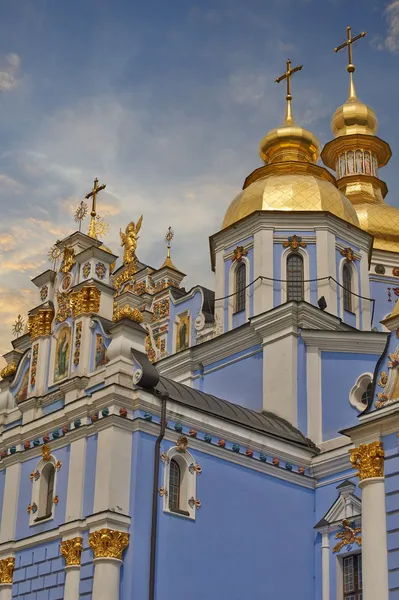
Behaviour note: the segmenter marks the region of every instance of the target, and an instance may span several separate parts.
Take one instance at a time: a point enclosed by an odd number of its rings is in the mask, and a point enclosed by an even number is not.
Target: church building
[[[159,269],[146,265],[140,256],[139,235],[144,216],[123,226],[120,257],[102,243],[97,209],[104,186],[96,179],[86,199],[91,206],[88,234],[78,231],[55,243],[50,252],[51,268],[31,279],[38,296],[24,323],[21,317],[0,379],[0,600],[399,600],[399,210],[386,202],[387,186],[379,175],[392,156],[389,144],[378,137],[375,111],[358,99],[353,79],[352,45],[366,34],[353,37],[348,26],[346,42],[336,50],[348,50],[349,97],[332,115],[332,139],[321,149],[315,136],[293,120],[291,78],[300,86],[300,76],[289,60],[279,82],[287,86],[285,121],[262,138],[259,151],[263,164],[245,177],[242,189],[227,207],[221,229],[210,236],[210,265],[214,275],[214,291],[197,284],[188,291],[171,248],[173,231],[166,231],[167,255]],[[80,222],[89,208],[83,201],[76,214]]]

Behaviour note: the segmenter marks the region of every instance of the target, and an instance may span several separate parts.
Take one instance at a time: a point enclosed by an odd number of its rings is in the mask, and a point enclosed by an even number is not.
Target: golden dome
[[[374,241],[373,248],[386,251],[399,252],[399,209],[387,204],[371,204],[367,203],[356,205],[356,210],[361,228],[374,236]]]
[[[260,156],[266,164],[285,161],[302,161],[316,163],[320,153],[320,147],[317,138],[309,131],[297,125],[292,119],[291,123],[286,121],[282,126],[272,129],[263,139],[260,144]]]
[[[223,229],[256,211],[327,211],[358,227],[359,223],[355,209],[349,201],[331,182],[313,175],[304,173],[272,175],[256,180],[246,187],[231,203],[225,215],[222,227]]]
[[[349,97],[347,101],[335,111],[331,123],[331,128],[335,137],[354,134],[375,135],[378,129],[378,122],[374,111],[365,104],[359,101],[355,94]]]

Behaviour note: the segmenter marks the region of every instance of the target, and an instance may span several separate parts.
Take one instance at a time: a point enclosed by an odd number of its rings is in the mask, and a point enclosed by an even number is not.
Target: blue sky
[[[0,198],[0,354],[8,349],[11,325],[19,311],[24,314],[36,303],[30,278],[48,268],[47,253],[53,242],[76,229],[72,214],[85,193],[90,190],[95,176],[108,185],[99,202],[99,212],[111,223],[106,243],[118,252],[118,230],[144,213],[139,250],[140,259],[156,267],[163,261],[165,253],[163,238],[169,224],[175,231],[173,258],[176,265],[188,274],[186,287],[199,283],[214,287],[209,264],[208,236],[218,230],[229,203],[239,191],[246,176],[259,165],[258,144],[267,131],[283,121],[285,88],[273,82],[285,69],[286,58],[305,67],[293,80],[295,120],[313,131],[323,145],[331,136],[329,124],[335,108],[347,99],[346,54],[333,54],[333,48],[345,40],[347,24],[356,32],[367,30],[368,36],[354,47],[358,96],[375,109],[380,123],[379,135],[391,144],[394,156],[380,174],[391,189],[387,201],[398,206],[399,187],[394,174],[398,167],[397,81],[399,41],[399,0],[202,0],[136,1],[120,0],[3,0],[0,24]]]

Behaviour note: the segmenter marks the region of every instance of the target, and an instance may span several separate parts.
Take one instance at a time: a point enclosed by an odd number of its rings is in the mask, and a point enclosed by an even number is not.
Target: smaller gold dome
[[[231,203],[225,215],[222,227],[223,229],[245,217],[257,211],[327,211],[354,225],[360,226],[355,209],[350,202],[332,183],[313,175],[300,173],[293,174],[273,175],[257,180],[246,187]]]
[[[373,247],[376,249],[395,252],[399,252],[399,209],[387,204],[374,204],[364,203],[355,206],[361,228],[374,236],[374,242]]]
[[[331,123],[331,128],[335,137],[354,134],[358,134],[375,135],[378,129],[378,122],[374,111],[367,105],[359,101],[356,96],[350,97],[342,106],[338,107],[333,116]]]
[[[262,140],[260,144],[260,156],[266,164],[287,161],[300,161],[316,163],[320,154],[320,147],[317,138],[309,131],[297,125],[292,119],[291,123],[286,121],[282,126],[272,129]]]

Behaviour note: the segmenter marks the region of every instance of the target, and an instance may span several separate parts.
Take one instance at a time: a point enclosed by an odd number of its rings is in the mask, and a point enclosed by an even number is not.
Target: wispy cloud
[[[377,34],[372,37],[370,42],[373,48],[380,51],[388,50],[390,52],[395,53],[399,51],[399,0],[392,0],[385,9],[384,12],[388,26],[388,30],[385,37]]]
[[[0,69],[0,91],[5,92],[11,91],[18,86],[19,82],[21,61],[19,56],[13,53],[9,53],[3,60]]]

